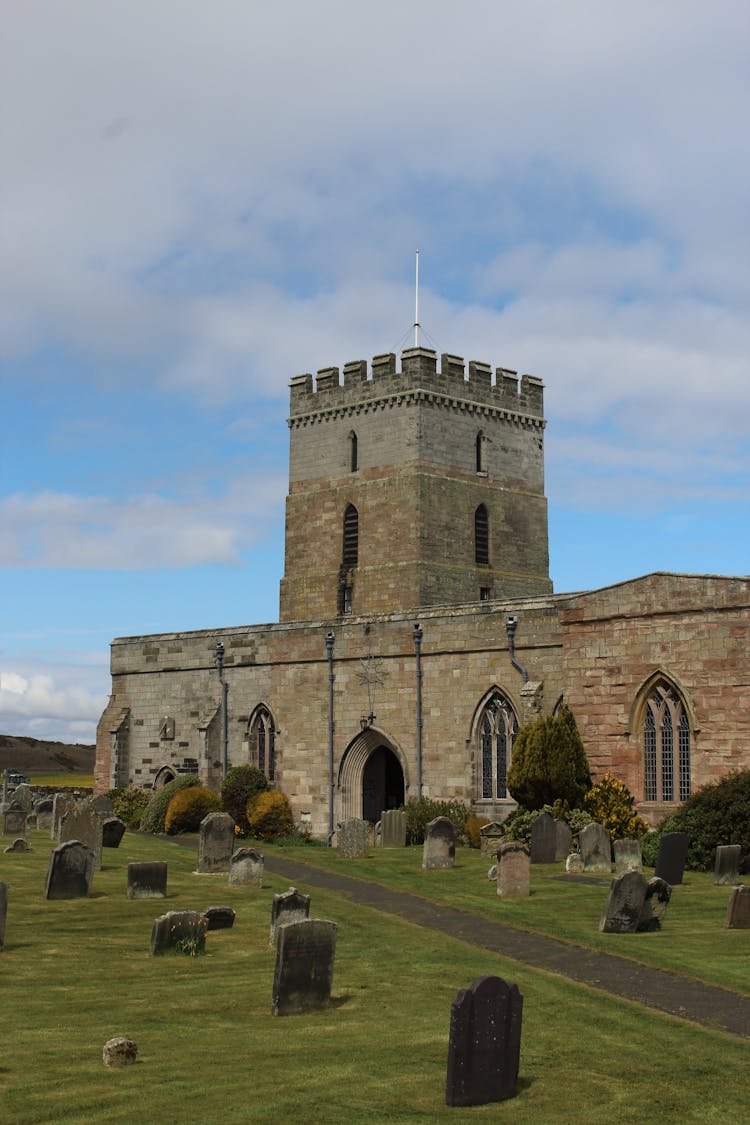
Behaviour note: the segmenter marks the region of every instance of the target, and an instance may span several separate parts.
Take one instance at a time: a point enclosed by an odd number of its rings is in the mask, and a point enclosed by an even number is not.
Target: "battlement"
[[[543,419],[543,382],[535,377],[524,373],[519,382],[517,371],[499,367],[493,372],[491,365],[475,361],[469,361],[467,374],[464,358],[445,353],[441,354],[439,371],[437,364],[437,353],[431,349],[416,347],[402,351],[399,371],[395,352],[378,355],[372,359],[369,371],[367,361],[358,359],[343,366],[343,382],[338,366],[319,369],[315,378],[309,373],[296,376],[290,381],[290,413],[292,418],[327,410],[354,407],[418,390],[536,418]]]

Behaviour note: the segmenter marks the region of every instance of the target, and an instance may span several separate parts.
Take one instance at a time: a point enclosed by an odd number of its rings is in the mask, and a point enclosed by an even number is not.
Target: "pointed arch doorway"
[[[370,728],[355,738],[347,749],[342,759],[339,771],[339,820],[357,817],[374,823],[379,820],[383,811],[403,804],[407,787],[403,759],[397,747],[383,733]]]

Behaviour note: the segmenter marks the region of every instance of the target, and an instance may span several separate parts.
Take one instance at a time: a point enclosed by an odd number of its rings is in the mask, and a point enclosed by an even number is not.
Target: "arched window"
[[[512,748],[518,729],[517,717],[510,701],[499,691],[494,691],[484,707],[478,724],[479,752],[479,760],[481,764],[481,775],[479,781],[479,791],[481,798],[488,799],[507,798],[507,774],[511,759]]]
[[[358,511],[353,505],[349,504],[346,509],[344,515],[343,540],[343,549],[342,562],[345,567],[352,567],[357,565],[358,561]]]
[[[479,431],[476,437],[475,446],[475,465],[477,474],[486,472],[486,439],[483,431]]]
[[[651,691],[646,705],[643,734],[644,776],[644,800],[668,802],[687,800],[691,791],[691,735],[687,711],[677,691],[664,680],[657,682]]]
[[[356,432],[351,431],[349,435],[350,468],[351,473],[358,471],[358,440]]]
[[[474,521],[475,543],[475,561],[477,565],[489,565],[489,536],[488,515],[487,510],[484,504],[480,504],[475,511]]]
[[[264,773],[271,782],[275,780],[275,726],[270,711],[262,704],[255,711],[250,721],[249,736],[250,764],[254,765]]]

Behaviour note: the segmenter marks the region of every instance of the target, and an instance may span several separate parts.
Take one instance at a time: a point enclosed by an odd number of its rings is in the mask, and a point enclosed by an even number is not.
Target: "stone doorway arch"
[[[155,791],[159,790],[178,776],[175,770],[170,766],[165,765],[159,769],[155,776],[152,784]]]
[[[343,755],[339,769],[338,790],[339,821],[355,817],[375,822],[380,819],[381,812],[385,809],[394,808],[404,803],[408,782],[403,756],[397,746],[381,731],[371,727],[354,738]]]

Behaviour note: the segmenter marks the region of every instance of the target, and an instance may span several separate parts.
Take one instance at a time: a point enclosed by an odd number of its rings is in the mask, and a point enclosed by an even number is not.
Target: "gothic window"
[[[475,446],[475,465],[477,473],[486,473],[486,439],[483,431],[479,431],[476,437]]]
[[[343,553],[342,562],[345,567],[352,567],[357,565],[358,561],[358,513],[356,508],[351,504],[346,507],[344,517],[343,540]]]
[[[474,518],[475,542],[475,561],[477,565],[489,565],[489,536],[488,515],[487,510],[484,504],[480,504],[476,509]]]
[[[510,763],[512,748],[518,729],[518,722],[511,703],[501,692],[495,691],[485,706],[478,726],[479,738],[479,758],[481,763],[480,792],[481,798],[488,799],[507,798],[507,774]]]
[[[647,700],[643,736],[644,770],[644,801],[682,802],[690,796],[691,788],[690,756],[691,748],[691,734],[686,708],[677,691],[665,681],[658,681]]]
[[[351,473],[358,471],[358,441],[357,434],[352,430],[349,435],[350,468]]]
[[[256,711],[250,723],[249,740],[251,764],[257,766],[267,777],[272,782],[275,778],[275,725],[269,710],[264,706],[259,706]]]

